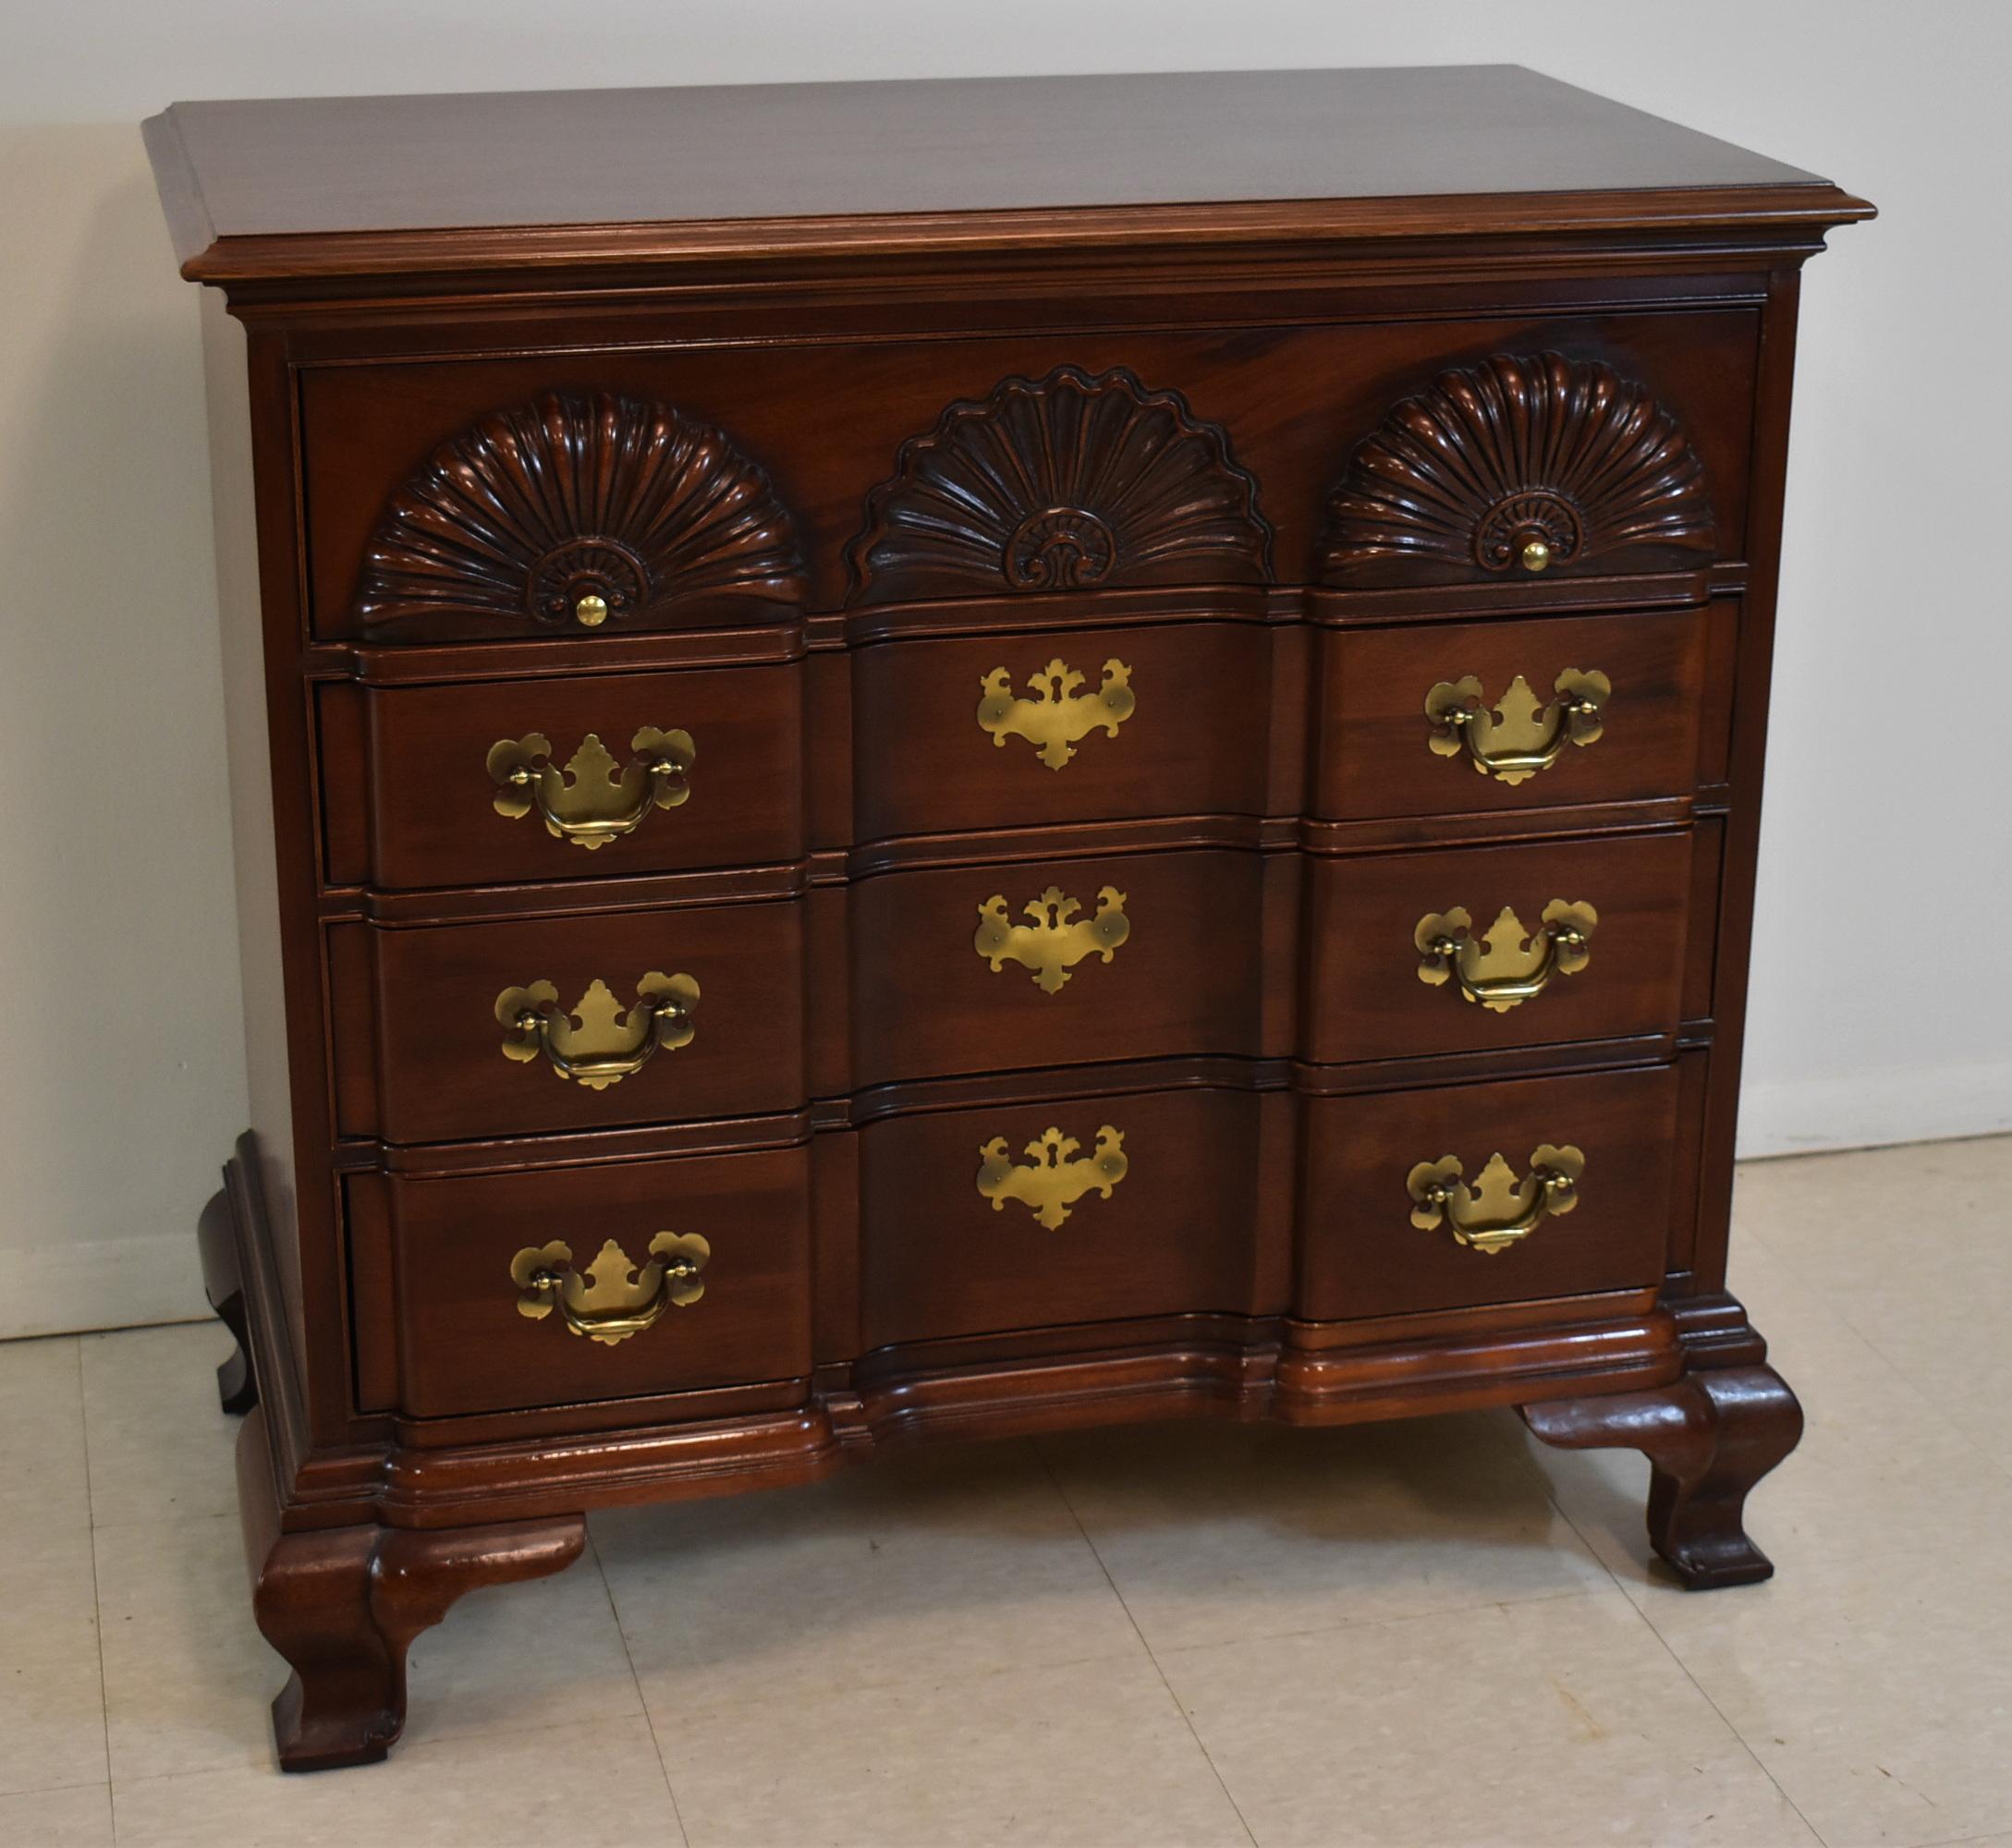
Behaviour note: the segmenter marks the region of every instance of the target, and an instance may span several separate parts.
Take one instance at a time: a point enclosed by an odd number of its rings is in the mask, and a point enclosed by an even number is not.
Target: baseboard
[[[15,1249],[6,1256],[13,1284],[0,1303],[0,1340],[199,1319],[209,1317],[194,1237],[182,1233],[69,1245],[53,1249]]]
[[[2012,1131],[2012,1061],[1990,1064],[1891,1070],[1781,1083],[1748,1083],[1742,1089],[1737,1152],[1743,1159],[1986,1136]]]

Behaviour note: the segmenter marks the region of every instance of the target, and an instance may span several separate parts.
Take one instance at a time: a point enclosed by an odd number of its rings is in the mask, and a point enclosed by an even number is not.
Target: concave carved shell
[[[803,567],[791,522],[762,470],[713,429],[663,405],[616,396],[548,394],[524,406],[496,411],[440,448],[388,505],[369,544],[358,596],[358,616],[366,626],[432,617],[450,627],[504,618],[570,625],[582,598],[598,595],[607,605],[606,621],[662,617],[705,600],[794,601],[802,591]]]
[[[1414,560],[1497,574],[1510,571],[1532,540],[1546,546],[1553,565],[1571,565],[1634,544],[1710,551],[1713,527],[1701,465],[1674,419],[1641,387],[1603,364],[1547,352],[1532,357],[1495,356],[1475,369],[1446,371],[1427,392],[1397,404],[1382,428],[1359,447],[1346,479],[1330,501],[1322,547],[1322,576],[1336,578],[1382,561]]]
[[[1224,432],[1194,419],[1177,393],[1149,392],[1130,371],[1116,369],[1094,377],[1065,366],[1038,382],[1008,377],[985,399],[950,405],[933,431],[903,444],[895,476],[869,495],[865,529],[851,546],[854,602],[872,603],[905,598],[1049,591],[1123,585],[1269,581],[1271,529],[1256,508],[1256,482],[1233,461]]]

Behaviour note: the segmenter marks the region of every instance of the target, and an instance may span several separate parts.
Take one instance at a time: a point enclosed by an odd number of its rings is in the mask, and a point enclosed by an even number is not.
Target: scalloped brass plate
[[[672,809],[689,799],[696,748],[689,732],[645,726],[633,734],[630,761],[621,765],[591,732],[561,771],[551,762],[553,746],[542,732],[496,741],[487,755],[486,769],[498,788],[492,803],[499,815],[515,820],[537,810],[549,834],[591,851],[636,831],[654,809]]]
[[[711,1258],[710,1244],[702,1236],[663,1232],[654,1234],[640,1268],[631,1262],[618,1242],[610,1237],[582,1271],[574,1268],[571,1247],[561,1240],[519,1250],[511,1260],[510,1276],[518,1288],[518,1311],[528,1319],[542,1319],[557,1309],[569,1331],[611,1347],[651,1327],[669,1307],[687,1307],[701,1299],[705,1286],[699,1277]]]
[[[1098,1127],[1093,1154],[1079,1158],[1080,1142],[1052,1126],[1022,1149],[1032,1164],[1017,1164],[1008,1158],[1006,1137],[994,1137],[981,1147],[982,1164],[977,1176],[977,1190],[1000,1212],[1009,1198],[1027,1206],[1039,1223],[1052,1230],[1065,1223],[1074,1204],[1092,1191],[1107,1200],[1129,1170],[1121,1131],[1108,1125]]]
[[[982,698],[976,711],[977,723],[1004,749],[1008,736],[1018,736],[1036,747],[1041,761],[1057,772],[1076,756],[1075,744],[1099,729],[1113,738],[1137,708],[1130,684],[1131,666],[1114,658],[1103,663],[1101,686],[1092,693],[1080,693],[1088,677],[1057,656],[1027,679],[1031,699],[1013,695],[1008,669],[998,666],[982,680]]]
[[[1501,1015],[1542,992],[1555,977],[1574,975],[1588,966],[1598,913],[1590,904],[1553,900],[1544,907],[1540,930],[1529,933],[1511,906],[1503,908],[1482,937],[1474,939],[1470,913],[1458,906],[1443,914],[1429,914],[1419,920],[1413,938],[1420,958],[1417,974],[1421,982],[1436,987],[1453,980],[1465,999]]]
[[[1553,699],[1540,703],[1526,679],[1517,674],[1494,707],[1489,708],[1482,681],[1474,675],[1433,686],[1423,706],[1431,725],[1427,742],[1433,753],[1448,757],[1468,756],[1475,771],[1514,787],[1555,762],[1567,746],[1584,747],[1598,741],[1604,731],[1604,713],[1613,689],[1604,673],[1568,669],[1555,676]]]
[[[1108,965],[1131,931],[1125,910],[1126,894],[1108,884],[1098,890],[1096,912],[1090,918],[1079,918],[1081,903],[1052,885],[1022,908],[1029,924],[1009,924],[1005,895],[996,894],[979,905],[980,924],[973,939],[973,948],[997,974],[1010,959],[1031,970],[1034,982],[1049,994],[1058,993],[1068,981],[1073,966],[1093,954]]]
[[[659,1050],[677,1051],[695,1038],[700,986],[689,974],[651,971],[637,983],[638,1003],[625,1012],[608,985],[596,977],[571,1013],[560,1009],[556,986],[546,979],[506,990],[497,997],[494,1015],[505,1030],[501,1051],[507,1059],[529,1063],[543,1055],[557,1076],[597,1092],[639,1071]]]
[[[1586,1167],[1585,1156],[1577,1147],[1543,1144],[1531,1152],[1528,1175],[1519,1180],[1499,1151],[1493,1154],[1471,1185],[1463,1180],[1463,1162],[1450,1155],[1413,1166],[1407,1179],[1411,1224],[1428,1232],[1445,1223],[1459,1244],[1494,1256],[1529,1236],[1544,1216],[1568,1213],[1579,1202],[1579,1186]]]

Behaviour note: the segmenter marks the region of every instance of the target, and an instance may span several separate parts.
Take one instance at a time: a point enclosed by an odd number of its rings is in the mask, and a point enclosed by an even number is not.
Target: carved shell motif
[[[495,412],[441,447],[389,503],[370,542],[359,590],[358,615],[366,627],[421,617],[449,629],[530,616],[544,625],[646,619],[659,621],[707,601],[790,601],[802,592],[803,566],[791,523],[761,468],[733,447],[722,433],[664,405],[615,396],[544,394],[530,404]]]
[[[1268,581],[1272,531],[1256,508],[1256,482],[1233,461],[1224,432],[1193,419],[1177,393],[1149,392],[1130,371],[1116,369],[1093,377],[1064,366],[1038,382],[1008,377],[984,401],[953,403],[933,432],[903,444],[895,476],[869,495],[866,526],[850,551],[854,602],[872,603],[906,598],[1050,591],[1117,585]]]
[[[1608,366],[1548,352],[1532,357],[1494,356],[1477,368],[1445,371],[1427,392],[1398,403],[1380,430],[1359,447],[1347,477],[1329,503],[1321,562],[1323,577],[1336,578],[1380,561],[1415,560],[1498,574],[1511,570],[1533,542],[1548,549],[1538,559],[1568,565],[1633,544],[1710,550],[1713,522],[1700,462],[1673,418],[1639,384],[1625,380]]]

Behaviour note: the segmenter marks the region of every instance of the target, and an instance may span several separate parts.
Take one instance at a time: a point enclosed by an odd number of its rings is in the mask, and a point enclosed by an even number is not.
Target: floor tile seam
[[[1182,1724],[1201,1754],[1252,1848],[1259,1848],[1256,1835],[1202,1737],[1192,1715],[1180,1698],[1111,1572],[1041,1444],[1036,1441],[1033,1446],[1036,1456],[1102,1572],[1114,1598],[1118,1603]]]
[[[583,1521],[585,1550],[598,1575],[646,1727],[649,1732],[681,1842],[690,1848],[690,1838],[685,1827],[664,1749],[622,1621],[591,1525]]]
[[[93,1644],[97,1661],[101,1731],[107,1787],[115,1771],[110,1738],[108,1686],[104,1658],[106,1621],[102,1599],[96,1537],[95,1500],[91,1456],[91,1431],[85,1391],[82,1343],[79,1339],[75,1344],[79,1430],[83,1454],[88,1514],[91,1521],[89,1543],[92,1591]]]
[[[108,1787],[111,1781],[109,1776],[102,1779],[69,1779],[52,1783],[13,1787],[0,1787],[0,1803],[16,1798],[48,1795],[68,1791]]]
[[[820,1705],[854,1696],[878,1694],[921,1684],[975,1684],[1018,1673],[1046,1673],[1116,1665],[1137,1660],[1129,1648],[1120,1652],[1112,1648],[1089,1654],[995,1663],[941,1672],[909,1672],[887,1676],[850,1677],[841,1681],[806,1685],[786,1685],[783,1689],[737,1696],[679,1699],[678,1713],[696,1718],[733,1713],[781,1702]],[[646,1710],[653,1714],[646,1684],[643,1695]],[[645,1684],[639,1671],[639,1684]]]
[[[648,1723],[645,1714],[628,1713],[555,1720],[530,1719],[402,1739],[391,1747],[391,1755],[402,1761],[444,1750],[501,1739],[550,1735],[555,1732],[582,1731],[605,1726],[613,1720]],[[346,1775],[344,1770],[289,1773],[281,1769],[271,1750],[249,1752],[228,1761],[168,1771],[114,1777],[109,1781],[115,1795],[141,1786],[250,1772],[287,1782],[300,1775],[315,1780]],[[369,1779],[369,1765],[347,1767]]]
[[[1731,1721],[1648,1614],[1644,1604],[1604,1560],[1558,1499],[1554,1489],[1549,1493],[1552,1506],[1600,1564],[1636,1618],[1645,1625],[1740,1747],[1757,1766],[1816,1842],[1831,1847],[1763,1761],[1742,1732]]]
[[[1600,1595],[1614,1587],[1593,1584],[1517,1597],[1482,1596],[1462,1602],[1389,1615],[1363,1616],[1305,1625],[1287,1631],[1254,1633],[1201,1642],[1160,1645],[1156,1653],[1174,1659],[1256,1643],[1275,1643],[1374,1629],[1384,1629],[1498,1610],[1505,1612],[1535,1605]]]
[[[1891,1354],[1873,1334],[1861,1327],[1845,1308],[1828,1300],[1830,1293],[1824,1291],[1826,1310],[1921,1400],[1924,1408],[1932,1414],[1937,1411],[1940,1396],[1914,1375],[1909,1367]],[[1975,1437],[1965,1423],[1946,1417],[1943,1421],[1990,1469],[1991,1473],[2012,1485],[2012,1462],[2002,1458]]]
[[[1860,1343],[1873,1357],[1889,1369],[1933,1412],[1937,1405],[1938,1396],[1904,1364],[1886,1350],[1873,1334],[1861,1327],[1847,1307],[1851,1296],[1819,1282],[1804,1284],[1815,1307]],[[1963,1424],[1947,1419],[1948,1428],[1987,1464],[1993,1474],[2012,1482],[2012,1460],[2002,1459],[1983,1444]],[[1736,1244],[1766,1249],[1778,1259],[1783,1258],[1763,1231],[1757,1230],[1736,1210],[1731,1221]],[[1763,1310],[1759,1319],[1766,1321]]]
[[[1823,1835],[1743,1731],[1731,1720],[1652,1617],[1645,1602],[1630,1599],[1630,1608],[1735,1740],[1818,1843],[1833,1848],[1828,1838]],[[1737,1595],[1738,1587],[1720,1587],[1716,1591],[1685,1592],[1685,1596]]]
[[[157,1532],[224,1523],[238,1523],[240,1519],[239,1510],[233,1508],[204,1514],[177,1514],[93,1521],[91,1532],[95,1533],[122,1532],[138,1527]]]

